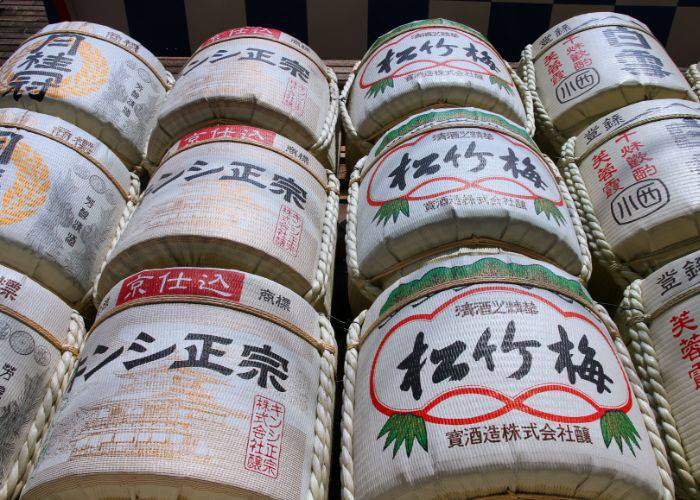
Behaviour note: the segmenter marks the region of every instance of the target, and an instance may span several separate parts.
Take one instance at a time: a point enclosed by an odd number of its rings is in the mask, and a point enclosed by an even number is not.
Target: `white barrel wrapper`
[[[23,495],[28,499],[60,499],[78,495],[93,498],[160,498],[221,499],[234,497],[299,498],[324,498],[327,486],[334,392],[335,344],[330,324],[294,292],[264,278],[229,270],[206,268],[173,268],[141,271],[116,285],[103,301],[74,378],[58,408],[43,450]]]
[[[581,274],[584,251],[589,261],[584,234],[573,204],[554,164],[545,158],[523,128],[496,114],[472,108],[455,108],[421,113],[409,118],[385,134],[361,164],[362,171],[354,174],[353,180],[360,179],[359,189],[350,189],[349,213],[356,214],[356,223],[347,225],[355,246],[360,278],[380,281],[384,288],[398,277],[401,269],[435,253],[459,246],[511,246],[522,252],[540,255],[573,274]]]
[[[668,479],[667,465],[647,401],[637,401],[628,376],[638,385],[623,343],[612,339],[604,309],[595,305],[579,281],[555,267],[514,254],[459,255],[435,261],[398,281],[375,301],[359,327],[351,327],[348,342],[344,402],[344,474],[352,476],[345,480],[346,498],[442,498],[516,494],[590,498],[672,498],[671,482],[662,483],[659,465]]]
[[[140,164],[145,154],[149,136],[155,124],[157,113],[172,82],[172,77],[155,56],[137,42],[126,35],[108,27],[86,22],[64,22],[48,25],[27,40],[0,68],[0,107],[20,107],[60,117],[80,127],[101,140],[131,167]]]
[[[327,168],[335,170],[337,161],[336,130],[338,89],[335,75],[311,49],[297,39],[275,29],[255,27],[240,27],[220,33],[204,41],[183,69],[159,114],[158,121],[149,145],[147,169],[155,170],[169,147],[186,134],[203,127],[217,123],[242,123],[273,130],[296,142],[314,154]]]
[[[700,493],[700,423],[697,416],[700,406],[700,251],[696,251],[665,265],[642,280],[634,281],[625,292],[625,298],[620,308],[621,317],[629,330],[630,349],[644,381],[651,403],[657,407],[664,438],[670,454],[669,458],[679,487],[688,498],[696,498]]]
[[[389,127],[410,115],[430,107],[443,105],[468,106],[490,110],[527,127],[529,121],[519,88],[515,83],[509,66],[483,35],[463,24],[443,19],[433,19],[413,22],[398,27],[378,38],[370,48],[354,71],[343,92],[349,123],[360,141],[374,142]],[[355,147],[363,147],[350,143]]]
[[[128,203],[132,206],[138,195],[138,183],[119,159],[105,144],[76,126],[54,117],[29,111],[8,108],[0,110],[0,262],[10,266],[37,280],[69,303],[78,306],[89,293],[93,282],[107,253]]]
[[[621,107],[643,100],[665,98],[697,99],[681,72],[646,25],[627,15],[607,11],[576,16],[553,27],[534,42],[531,49],[537,93],[546,113],[560,134],[566,137],[574,136],[594,120]]]
[[[335,245],[338,204],[338,181],[310,154],[293,142],[271,131],[240,125],[223,125],[200,130],[182,138],[167,154],[162,165],[145,190],[139,206],[112,252],[99,281],[97,293],[98,301],[119,280],[143,268],[181,265],[226,267],[254,273],[273,279],[313,302],[322,301],[327,289]]]
[[[576,138],[572,158],[571,141],[562,149],[564,174],[571,180],[572,196],[580,203],[582,199],[589,199],[594,213],[581,212],[582,217],[590,220],[595,217],[607,242],[591,242],[592,246],[608,245],[617,257],[636,272],[645,274],[665,263],[696,248],[700,239],[700,171],[697,166],[700,155],[700,104],[678,99],[665,99],[641,102],[623,108],[594,122]]]
[[[65,387],[84,334],[82,319],[64,301],[26,276],[4,266],[0,267],[0,499],[14,498],[23,484],[25,471],[35,459],[39,442],[55,402]]]

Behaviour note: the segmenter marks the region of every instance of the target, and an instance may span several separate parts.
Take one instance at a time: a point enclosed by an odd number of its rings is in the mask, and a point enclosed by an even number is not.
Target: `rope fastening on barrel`
[[[79,355],[79,350],[77,346],[73,346],[62,341],[52,333],[38,323],[16,310],[0,303],[0,313],[8,316],[22,323],[29,328],[33,330],[50,343],[58,350],[61,352],[69,352],[75,356]]]
[[[148,305],[173,304],[192,304],[207,305],[225,308],[252,315],[275,324],[289,331],[311,345],[322,355],[324,351],[336,354],[336,347],[315,338],[296,325],[267,311],[238,302],[234,302],[219,298],[196,295],[160,295],[135,299],[117,306],[97,318],[87,335],[89,335],[106,320],[119,313],[130,308]]]

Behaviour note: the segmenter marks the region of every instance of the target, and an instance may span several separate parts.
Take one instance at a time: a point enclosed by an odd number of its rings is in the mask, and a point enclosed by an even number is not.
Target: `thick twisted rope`
[[[528,87],[516,72],[508,65],[509,72],[519,93],[525,109],[525,129],[530,136],[534,136],[536,127],[532,94]]]
[[[104,257],[99,271],[95,277],[91,292],[93,303],[97,308],[102,297],[98,297],[98,285],[105,268],[110,259],[113,252],[118,242],[140,201],[140,181],[138,175],[132,171],[131,176],[131,182],[128,200],[125,206],[108,250]]]
[[[531,95],[534,112],[534,117],[538,128],[547,138],[554,145],[555,149],[562,146],[566,139],[557,128],[554,124],[546,110],[537,91],[536,82],[536,76],[532,54],[532,45],[527,45],[521,53],[521,60],[519,64],[519,69],[525,85],[529,91]]]
[[[34,418],[17,458],[10,468],[9,473],[0,489],[0,500],[14,499],[18,497],[38,457],[43,437],[50,421],[55,411],[56,405],[66,388],[73,371],[77,356],[66,350],[61,355],[56,368],[50,379],[49,384],[41,404]],[[68,327],[67,343],[81,351],[85,338],[85,328],[83,320],[76,310],[71,312]]]
[[[697,64],[694,64],[689,66],[686,72],[686,76],[694,91],[698,98],[700,98],[700,70]]]
[[[339,91],[337,83],[337,77],[335,73],[331,68],[326,67],[324,68],[329,85],[330,103],[329,111],[324,122],[320,136],[314,144],[310,146],[309,152],[324,151],[328,149],[335,135],[339,111]]]
[[[349,276],[351,283],[362,295],[370,300],[374,300],[382,291],[382,289],[372,284],[370,280],[362,275],[359,268],[357,249],[357,232],[358,228],[357,219],[357,213],[359,202],[359,181],[362,169],[368,157],[364,157],[358,161],[351,175],[348,191],[348,204],[346,218],[346,234],[345,238],[346,248],[346,260]]]
[[[593,267],[591,255],[588,244],[587,236],[576,206],[567,186],[559,170],[549,156],[543,153],[542,156],[552,174],[555,178],[559,188],[560,193],[565,202],[568,212],[570,216],[581,254],[581,269],[579,275],[584,284],[588,282],[592,273],[592,267]]]
[[[351,71],[340,95],[339,109],[343,127],[346,133],[348,139],[348,143],[351,143],[365,154],[369,152],[373,144],[366,140],[359,135],[352,121],[347,107],[348,103],[349,95],[352,89],[353,83],[362,60],[356,62]]]
[[[319,382],[317,397],[316,416],[314,432],[313,452],[309,490],[307,494],[307,500],[322,500],[328,497],[328,485],[330,469],[335,392],[335,377],[337,362],[336,353],[329,351],[324,351],[321,356]],[[335,345],[335,338],[332,326],[326,316],[318,315],[321,339],[325,343]]]
[[[356,370],[359,352],[357,348],[349,348],[346,353],[344,367],[343,396],[341,430],[341,453],[340,457],[341,475],[341,496],[343,500],[353,500],[355,496],[353,452],[353,429]],[[347,346],[358,345],[361,331],[367,312],[363,310],[349,327],[347,337]]]
[[[673,466],[673,473],[680,488],[689,498],[697,498],[700,492],[699,486],[693,475],[672,410],[659,365],[657,355],[651,338],[649,325],[645,319],[646,315],[645,307],[642,299],[641,280],[636,280],[626,288],[621,306],[622,317],[627,326],[626,332],[626,341],[634,355],[640,376],[644,379],[646,391],[652,400],[661,432],[667,447],[668,455]]]
[[[327,293],[332,293],[329,285],[330,279],[334,270],[333,268],[337,237],[337,224],[339,212],[339,196],[340,182],[334,175],[329,173],[328,180],[328,193],[322,228],[321,239],[321,248],[314,278],[311,285],[311,289],[304,295],[305,299],[317,308],[322,307]]]
[[[618,285],[624,288],[633,281],[641,277],[627,265],[618,259],[607,240],[597,217],[586,187],[576,163],[575,150],[575,137],[567,140],[562,148],[559,166],[573,199],[593,254],[596,258],[611,274]]]

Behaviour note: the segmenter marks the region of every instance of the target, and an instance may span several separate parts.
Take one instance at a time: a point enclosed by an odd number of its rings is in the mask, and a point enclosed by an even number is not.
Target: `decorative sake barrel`
[[[684,493],[684,498],[696,498],[700,493],[700,423],[698,419],[700,398],[700,250],[665,265],[642,280],[636,280],[625,290],[625,297],[619,311],[622,321],[628,329],[627,336],[629,346],[651,403],[656,408],[672,467],[677,484],[677,489]]]
[[[568,141],[562,150],[562,166],[573,197],[582,209],[581,216],[588,227],[591,247],[600,261],[614,273],[620,283],[625,285],[637,277],[637,273],[645,274],[665,263],[698,247],[700,240],[700,171],[696,168],[700,152],[700,104],[683,100],[667,99],[640,102],[621,109],[594,122],[577,137]]]
[[[149,135],[154,127],[158,110],[173,82],[173,78],[154,55],[137,42],[126,35],[108,27],[86,22],[64,22],[48,25],[27,39],[0,69],[0,107],[20,107],[63,118],[99,138],[131,167],[140,164],[145,154]]]
[[[378,38],[354,69],[345,86],[341,100],[341,112],[350,147],[363,155],[368,153],[371,146],[384,132],[411,114],[430,108],[445,106],[468,106],[490,110],[534,131],[531,100],[521,81],[486,38],[475,30],[462,24],[444,19],[432,19],[412,22],[401,26]]]
[[[572,201],[555,165],[541,153],[525,129],[494,113],[471,108],[454,108],[425,112],[411,117],[386,133],[359,164],[352,177],[349,198],[347,237],[350,275],[358,288],[371,298],[421,260],[458,247],[490,246],[501,247],[547,259],[571,273],[588,278],[591,265],[584,232]]]
[[[524,50],[521,63],[526,83],[533,95],[539,130],[558,148],[567,138],[578,134],[593,121],[624,106],[645,100],[667,98],[699,100],[679,70],[647,26],[632,17],[617,13],[599,12],[576,16],[552,28]]]
[[[0,110],[0,262],[24,273],[41,283],[69,303],[77,307],[89,302],[93,282],[103,263],[110,246],[133,209],[139,194],[139,181],[105,144],[76,126],[54,117],[25,110],[8,108]]]
[[[521,495],[525,498],[557,497],[632,499],[672,498],[673,484],[652,414],[624,346],[603,308],[594,303],[578,279],[548,264],[514,254],[500,253],[471,254],[436,260],[404,278],[382,293],[369,310],[361,314],[349,330],[346,360],[341,464],[346,498],[420,498],[474,498]]]
[[[26,479],[25,474],[36,460],[41,439],[56,402],[66,386],[85,333],[82,318],[57,296],[28,277],[9,268],[0,265],[0,498],[4,499],[17,497]]]
[[[39,460],[23,493],[26,499],[101,498],[178,498],[198,499],[251,498],[324,498],[327,492],[335,384],[336,345],[330,323],[299,296],[270,280],[234,271],[209,268],[169,268],[139,272],[116,285],[104,299],[71,385],[59,406]]]
[[[337,160],[336,132],[338,91],[336,76],[310,48],[298,40],[278,30],[258,27],[240,27],[220,33],[203,42],[183,69],[174,87],[161,110],[149,146],[147,168],[152,171],[156,169],[167,149],[184,135],[206,126],[223,123],[241,123],[273,130],[296,142],[313,154],[327,168],[335,171]]]
[[[112,252],[98,283],[97,300],[101,299],[117,281],[141,269],[182,265],[227,267],[254,273],[274,280],[317,304],[322,302],[328,288],[334,254],[338,211],[338,181],[309,153],[293,142],[271,131],[240,125],[223,125],[199,130],[183,138],[172,147],[145,191],[139,206]]]

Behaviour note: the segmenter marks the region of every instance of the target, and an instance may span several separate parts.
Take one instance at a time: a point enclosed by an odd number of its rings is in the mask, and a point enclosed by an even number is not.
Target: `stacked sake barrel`
[[[170,85],[169,75],[155,57],[130,38],[112,29],[87,23],[61,23],[48,26],[29,38],[0,68],[0,282],[0,417],[3,431],[0,458],[0,498],[16,497],[20,492],[38,452],[40,440],[82,345],[84,326],[78,311],[90,310],[94,282],[112,245],[132,212],[139,195],[139,181],[132,171],[141,164],[157,111]]]
[[[531,133],[535,130],[531,98],[523,83],[484,36],[468,26],[445,19],[432,19],[412,22],[398,27],[377,39],[353,69],[342,92],[340,109],[346,136],[346,159],[352,165],[361,157],[368,154],[373,144],[387,131],[408,116],[430,108],[470,106],[495,112],[527,129]]]
[[[674,63],[646,25],[627,15],[609,12],[599,12],[576,16],[553,27],[523,51],[520,68],[524,80],[533,98],[539,138],[543,146],[555,153],[567,139],[578,135],[595,120],[627,105],[646,100],[669,98],[685,99],[697,102],[698,98]]]
[[[494,250],[462,251],[435,259],[390,285],[366,311],[360,314],[349,330],[344,379],[341,461],[344,499],[392,498],[411,495],[422,498],[476,498],[516,496],[520,498],[674,498],[671,474],[653,414],[620,336],[604,309],[592,300],[579,279],[558,267],[517,254]]]
[[[336,162],[337,87],[334,75],[309,48],[285,34],[264,28],[239,28],[208,39],[187,64],[160,111],[144,165],[151,178],[123,232],[111,248],[93,291],[98,313],[66,397],[61,402],[43,452],[23,495],[28,498],[64,498],[79,495],[100,498],[135,496],[142,498],[229,498],[233,496],[263,496],[273,498],[324,498],[327,494],[335,384],[336,346],[332,328],[324,313],[329,312],[338,209],[338,182],[332,172]]]
[[[635,280],[626,290],[622,304],[618,312],[621,325],[626,329],[629,345],[639,373],[650,400],[655,409],[679,491],[679,496],[696,499],[700,492],[700,445],[698,423],[698,409],[700,405],[700,333],[697,322],[700,318],[699,274],[700,268],[700,251],[696,251],[663,266],[643,279]]]
[[[335,383],[335,339],[329,322],[298,295],[271,280],[236,271],[213,268],[170,268],[145,270],[116,283],[104,299],[72,381],[57,410],[40,458],[24,491],[23,499],[90,498],[227,498],[256,495],[272,498],[325,498],[328,478]]]

